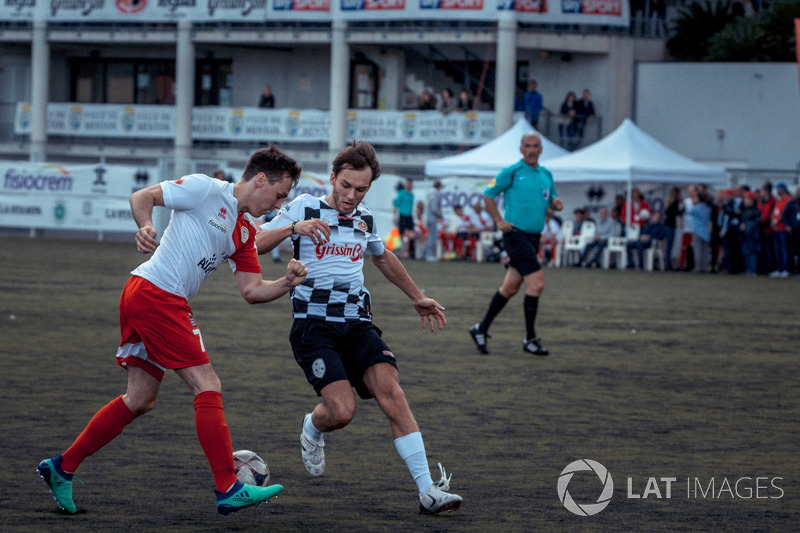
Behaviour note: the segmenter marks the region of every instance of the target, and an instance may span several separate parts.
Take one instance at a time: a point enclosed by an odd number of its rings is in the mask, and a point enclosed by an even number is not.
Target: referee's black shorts
[[[407,230],[412,231],[414,230],[414,221],[412,216],[404,215],[398,215],[398,229],[401,235]]]
[[[538,259],[538,253],[541,235],[540,233],[527,233],[515,228],[511,231],[503,234],[503,246],[509,257],[509,265],[515,268],[523,277],[543,269]]]

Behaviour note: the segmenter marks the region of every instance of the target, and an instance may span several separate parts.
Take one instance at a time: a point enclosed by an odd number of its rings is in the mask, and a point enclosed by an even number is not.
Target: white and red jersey
[[[256,223],[251,215],[238,213],[238,202],[233,195],[233,184],[200,174],[191,174],[176,180],[161,182],[165,207],[173,210],[169,224],[151,258],[131,272],[146,279],[165,291],[190,299],[197,293],[201,284],[226,259],[234,271],[261,273],[255,243]]]
[[[263,230],[284,227],[298,221],[320,219],[329,223],[331,235],[327,243],[316,245],[307,236],[293,235],[294,257],[306,266],[308,274],[304,282],[293,289],[291,295],[294,318],[308,318],[321,319],[333,322],[359,321],[371,321],[370,294],[364,286],[363,267],[365,254],[382,255],[386,247],[377,232],[372,212],[361,203],[352,214],[342,214],[328,205],[323,197],[316,198],[308,194],[302,194],[286,205],[272,221],[262,225]]]

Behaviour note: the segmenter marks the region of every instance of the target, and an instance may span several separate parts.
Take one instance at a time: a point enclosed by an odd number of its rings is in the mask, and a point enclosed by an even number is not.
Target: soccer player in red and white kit
[[[298,196],[258,233],[256,240],[259,253],[265,253],[288,237],[293,241],[294,257],[303,261],[309,272],[306,280],[291,291],[294,322],[289,336],[296,360],[322,401],[304,419],[300,439],[303,463],[312,476],[322,476],[325,467],[323,434],[346,426],[353,418],[357,407],[353,387],[362,399],[374,398],[389,420],[396,449],[406,464],[418,488],[421,513],[433,513],[458,510],[463,498],[448,492],[450,479],[439,463],[441,479],[435,484],[431,477],[422,436],[399,383],[396,359],[382,339],[380,330],[372,324],[370,294],[363,284],[364,255],[368,255],[383,275],[402,290],[411,300],[424,328],[443,328],[446,324],[444,308],[434,300],[424,296],[395,255],[386,249],[376,229],[371,211],[361,202],[381,170],[374,148],[366,142],[357,142],[340,152],[334,160],[330,181],[333,190],[327,196],[316,198],[306,194]]]
[[[243,299],[252,304],[275,300],[304,280],[307,272],[303,264],[293,259],[287,266],[285,276],[275,281],[263,280],[254,242],[257,226],[254,218],[279,207],[299,178],[300,166],[276,147],[256,151],[250,158],[240,181],[235,184],[196,174],[154,185],[136,192],[130,198],[132,213],[139,229],[135,237],[138,251],[153,256],[134,270],[121,295],[119,307],[121,342],[116,355],[116,363],[127,370],[127,392],[100,409],[70,447],[59,456],[41,461],[38,469],[58,503],[68,514],[77,512],[72,495],[72,475],[85,458],[99,450],[120,434],[126,425],[153,408],[166,369],[172,369],[185,381],[194,395],[195,420],[198,438],[210,464],[216,487],[217,510],[224,515],[268,500],[283,490],[281,486],[260,487],[243,484],[237,480],[234,469],[231,440],[223,410],[220,381],[210,363],[199,328],[188,302],[197,292],[202,282],[224,262],[228,261]],[[170,221],[158,245],[152,219],[153,206],[162,206],[174,210]]]

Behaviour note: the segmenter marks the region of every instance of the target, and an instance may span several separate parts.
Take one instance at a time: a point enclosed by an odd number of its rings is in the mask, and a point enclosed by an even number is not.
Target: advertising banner
[[[514,11],[519,22],[550,24],[574,24],[624,26],[629,24],[629,2],[622,0],[1,0],[0,5],[0,21],[14,21],[40,19],[55,22],[163,23],[184,20],[201,23],[216,22],[306,21],[331,22],[334,17],[355,21],[382,20],[448,20],[496,21],[502,12]]]
[[[446,116],[437,111],[406,111],[352,110],[347,113],[347,136],[377,144],[394,145],[402,144],[423,145],[451,144],[456,145],[478,145],[494,138],[494,112],[451,113]],[[203,107],[194,109],[192,115],[192,135],[194,140],[265,142],[327,142],[329,138],[330,118],[328,111],[315,110]],[[82,137],[173,139],[176,133],[174,106],[49,103],[47,117],[47,135]],[[29,104],[19,103],[15,115],[14,130],[16,134],[25,135],[31,133],[31,108]]]

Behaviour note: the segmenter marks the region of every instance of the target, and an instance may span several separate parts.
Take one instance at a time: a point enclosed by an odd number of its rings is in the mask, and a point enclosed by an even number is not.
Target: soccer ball
[[[258,486],[267,486],[270,478],[269,468],[266,462],[259,455],[252,451],[248,450],[238,450],[233,453],[234,465],[237,479],[243,483]]]

